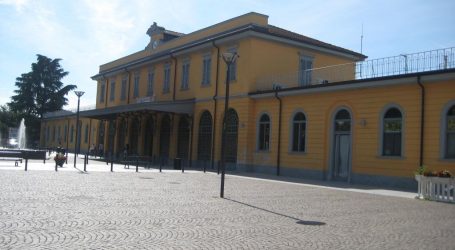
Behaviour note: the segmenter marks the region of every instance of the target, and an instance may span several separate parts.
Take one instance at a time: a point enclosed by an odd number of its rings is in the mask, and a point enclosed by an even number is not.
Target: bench
[[[124,168],[130,169],[130,165],[137,166],[135,165],[140,165],[145,167],[149,169],[152,164],[152,157],[147,156],[143,156],[131,155],[132,156],[128,156],[122,160],[121,161],[122,164],[124,164]]]
[[[22,155],[20,151],[8,150],[6,151],[0,151],[0,160],[5,161],[13,161],[15,162],[15,166],[18,166],[18,162],[21,162],[22,164]]]
[[[0,161],[13,161],[15,162],[15,166],[18,166],[18,162],[22,163],[22,159],[20,158],[12,158],[6,157],[2,157],[1,156]]]

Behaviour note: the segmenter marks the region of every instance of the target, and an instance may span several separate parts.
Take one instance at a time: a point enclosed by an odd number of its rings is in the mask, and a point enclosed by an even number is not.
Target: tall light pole
[[[225,160],[226,143],[227,121],[227,117],[229,101],[229,92],[230,74],[231,66],[235,61],[238,57],[238,55],[235,51],[234,53],[230,52],[226,52],[222,54],[223,59],[227,66],[226,84],[225,89],[225,102],[223,122],[222,132],[221,155],[221,184],[220,197],[224,199],[224,192],[225,172]]]
[[[82,91],[74,91],[74,92],[78,98],[77,112],[76,117],[76,139],[75,143],[74,160],[74,168],[76,168],[76,159],[78,152],[79,147],[78,149],[79,134],[78,136],[79,128],[79,113],[80,101],[80,97],[86,92]]]

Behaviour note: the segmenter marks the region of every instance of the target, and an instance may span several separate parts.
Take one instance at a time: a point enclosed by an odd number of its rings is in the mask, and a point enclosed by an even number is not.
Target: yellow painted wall
[[[410,85],[385,87],[324,93],[317,93],[295,96],[283,97],[283,105],[281,157],[283,167],[300,168],[319,170],[328,170],[330,154],[330,134],[332,113],[337,108],[341,106],[349,107],[353,114],[353,128],[352,141],[353,145],[352,160],[352,168],[354,173],[410,177],[419,165],[420,135],[420,89],[416,83]],[[424,164],[431,169],[448,169],[455,172],[455,166],[452,162],[439,159],[440,146],[439,135],[441,113],[444,105],[455,98],[455,85],[448,83],[443,84],[428,84],[426,111],[426,134]],[[387,104],[397,104],[404,110],[403,141],[404,139],[403,157],[399,158],[385,157],[381,156],[380,143],[380,132],[381,112]],[[264,112],[269,113],[272,120],[271,152],[253,152],[252,164],[265,165],[274,165],[276,160],[278,103],[272,98],[256,100],[254,116],[255,124],[250,124],[250,144],[257,144],[256,128],[259,115]],[[305,112],[307,120],[307,147],[305,153],[290,152],[290,125],[292,116],[298,109]],[[365,126],[361,125],[361,120],[367,121]]]

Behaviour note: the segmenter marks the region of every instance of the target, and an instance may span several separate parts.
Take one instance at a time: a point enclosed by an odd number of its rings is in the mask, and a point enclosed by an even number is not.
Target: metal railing
[[[258,78],[256,82],[256,87],[258,91],[293,87],[314,85],[346,81],[398,75],[438,70],[450,69],[455,68],[455,47],[448,48],[408,54],[403,54],[396,56],[376,59],[353,63],[334,65],[302,71],[297,71],[285,74],[269,75]]]

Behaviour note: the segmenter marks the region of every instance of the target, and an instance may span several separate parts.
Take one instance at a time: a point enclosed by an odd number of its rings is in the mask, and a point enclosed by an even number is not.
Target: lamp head
[[[73,92],[77,95],[75,96],[82,97],[80,96],[84,95],[85,92],[83,91],[75,91]]]
[[[235,52],[224,52],[222,55],[223,59],[225,62],[225,63],[229,64],[234,63],[238,56],[239,55]]]

